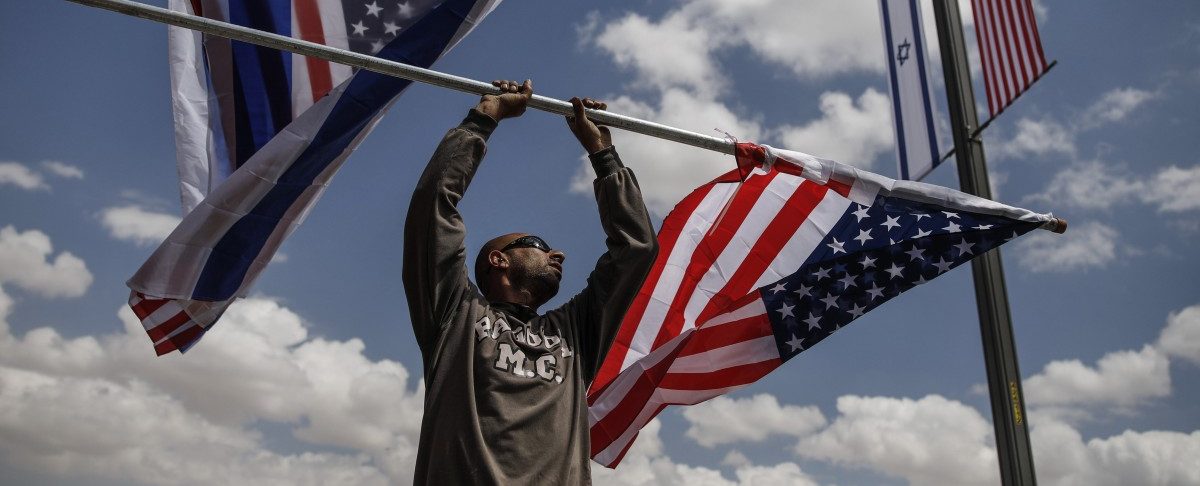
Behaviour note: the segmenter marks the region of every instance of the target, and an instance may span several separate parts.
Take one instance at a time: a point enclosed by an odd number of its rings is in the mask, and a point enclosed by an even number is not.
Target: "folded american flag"
[[[627,315],[589,393],[592,458],[600,463],[615,468],[641,428],[667,406],[697,403],[750,384],[884,302],[1030,230],[1055,224],[1053,217],[1005,205],[942,187],[912,181],[898,181],[809,155],[750,144],[738,144],[739,168],[691,192],[665,219],[659,234],[661,252]]]

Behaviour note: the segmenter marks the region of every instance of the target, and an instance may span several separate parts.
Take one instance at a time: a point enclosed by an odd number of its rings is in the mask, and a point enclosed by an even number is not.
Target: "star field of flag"
[[[781,360],[786,361],[819,342],[859,317],[905,291],[930,280],[990,249],[1038,227],[1040,223],[1019,221],[1004,217],[959,211],[944,211],[937,207],[896,197],[878,196],[870,207],[853,203],[801,268],[792,275],[759,289],[769,317]]]
[[[357,2],[349,1],[344,3],[344,16],[349,48],[356,53],[374,54],[382,49],[385,45],[418,20],[426,12],[441,0],[410,0],[406,1],[390,0],[371,0],[366,2]]]

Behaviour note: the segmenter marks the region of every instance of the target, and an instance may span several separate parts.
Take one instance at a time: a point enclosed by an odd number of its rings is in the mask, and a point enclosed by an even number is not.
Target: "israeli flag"
[[[933,118],[935,110],[934,102],[930,94],[930,81],[925,43],[917,0],[881,0],[880,4],[888,66],[900,180],[920,180],[938,165],[940,157]]]

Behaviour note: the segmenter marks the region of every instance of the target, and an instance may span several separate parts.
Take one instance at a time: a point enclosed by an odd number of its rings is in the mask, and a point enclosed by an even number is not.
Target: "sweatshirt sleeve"
[[[486,141],[498,124],[495,120],[473,109],[460,125],[450,130],[440,143],[419,180],[408,209],[404,231],[403,281],[413,328],[419,346],[424,350],[433,348],[454,307],[470,289],[466,265],[465,226],[457,207],[473,177],[486,151]]]
[[[657,254],[658,247],[657,240],[634,173],[623,166],[615,149],[611,147],[589,156],[597,177],[593,184],[602,226],[605,233],[607,250],[598,260],[588,279],[584,290],[561,308],[552,312],[567,314],[563,318],[573,323],[579,336],[577,351],[580,355],[586,382],[591,383],[618,330],[625,313],[636,295]]]

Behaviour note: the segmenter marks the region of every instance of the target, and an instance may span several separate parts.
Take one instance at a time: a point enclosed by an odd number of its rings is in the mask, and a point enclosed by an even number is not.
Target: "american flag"
[[[910,181],[898,181],[804,154],[749,144],[739,144],[739,169],[697,189],[680,203],[664,221],[659,236],[661,250],[588,395],[593,460],[614,468],[641,429],[666,406],[695,404],[750,384],[898,294],[924,283],[1015,237],[1055,221],[1053,217],[1007,206],[942,187]],[[741,176],[749,167],[761,164],[743,182]]]
[[[368,71],[352,72],[349,68],[269,49],[172,28],[169,38],[178,159],[185,218],[129,281],[131,308],[144,325],[158,355],[193,346],[237,297],[244,295],[269,262],[284,239],[296,229],[341,166],[410,82]],[[172,9],[365,53],[426,68],[465,37],[501,0],[171,0]]]
[[[994,117],[1000,113],[1044,74],[1048,69],[1038,32],[1034,10],[1029,0],[972,0],[975,29],[983,70],[990,114]]]

